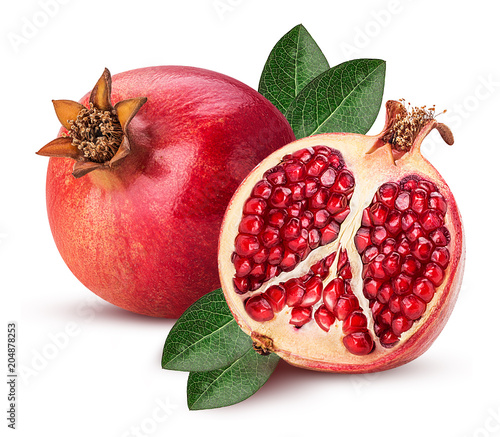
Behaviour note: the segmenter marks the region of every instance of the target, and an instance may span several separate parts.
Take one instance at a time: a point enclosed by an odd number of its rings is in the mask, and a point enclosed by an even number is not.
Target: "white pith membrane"
[[[420,154],[420,145],[423,139],[436,124],[433,120],[416,138],[410,151],[395,158],[391,145],[380,140],[381,135],[372,137],[353,134],[324,134],[302,139],[286,146],[271,155],[255,168],[238,189],[228,207],[221,231],[219,251],[219,267],[222,286],[230,308],[241,328],[253,338],[257,346],[273,351],[292,364],[313,369],[344,372],[361,372],[382,370],[396,366],[415,358],[427,349],[441,331],[452,310],[460,286],[463,268],[464,248],[459,213],[448,187],[440,175]],[[316,146],[325,146],[340,153],[347,168],[355,178],[355,185],[349,203],[350,212],[340,226],[338,237],[332,242],[314,249],[291,271],[283,272],[265,282],[258,289],[241,294],[236,292],[233,281],[236,271],[232,261],[239,225],[243,215],[243,207],[257,182],[265,178],[265,172],[279,164],[284,156],[306,148],[312,148]],[[446,246],[450,254],[450,260],[444,272],[444,280],[435,290],[434,296],[419,319],[415,321],[410,329],[400,335],[398,342],[390,348],[382,346],[374,330],[374,320],[369,300],[363,294],[363,262],[354,242],[354,237],[361,226],[363,210],[371,204],[379,187],[388,182],[398,183],[409,176],[431,181],[446,200],[448,209],[444,217],[443,226],[447,228],[452,238]],[[342,331],[343,322],[337,319],[327,332],[319,327],[314,318],[315,311],[323,304],[323,298],[313,305],[313,319],[299,328],[290,323],[292,308],[287,305],[269,321],[259,322],[252,319],[245,310],[245,303],[250,297],[262,294],[270,287],[307,274],[312,266],[335,252],[336,256],[323,283],[323,288],[337,276],[337,265],[341,251],[346,251],[352,275],[349,281],[351,289],[368,321],[367,330],[374,342],[374,348],[369,354],[359,356],[348,351],[342,341],[346,334]]]

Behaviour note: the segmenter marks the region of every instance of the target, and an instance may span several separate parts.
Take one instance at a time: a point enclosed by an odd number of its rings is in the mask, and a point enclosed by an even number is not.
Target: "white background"
[[[1,342],[0,374],[7,375],[6,329],[9,319],[18,322],[19,357],[23,377],[18,378],[18,435],[82,436],[185,435],[190,432],[212,436],[301,435],[500,437],[500,400],[498,308],[500,304],[498,198],[500,74],[498,13],[491,2],[365,0],[353,2],[270,0],[129,1],[77,0],[3,0],[0,15],[1,51],[0,230]],[[323,50],[331,65],[362,56],[387,60],[387,74],[384,100],[402,98],[418,105],[435,105],[449,111],[439,119],[452,127],[457,143],[450,148],[433,136],[422,149],[451,186],[463,215],[467,241],[467,264],[461,295],[448,325],[430,350],[411,364],[384,373],[361,376],[313,373],[281,364],[260,392],[238,405],[215,410],[189,412],[185,403],[187,374],[160,369],[162,345],[174,321],[154,319],[126,312],[98,299],[72,276],[55,249],[46,217],[44,190],[47,161],[34,153],[57,134],[59,127],[50,99],[78,99],[92,87],[106,65],[113,73],[149,65],[180,64],[202,67],[228,74],[256,88],[267,55],[279,38],[300,22],[304,24]],[[7,426],[7,386],[2,382],[0,424],[2,436]],[[384,123],[380,116],[370,133],[376,133]]]

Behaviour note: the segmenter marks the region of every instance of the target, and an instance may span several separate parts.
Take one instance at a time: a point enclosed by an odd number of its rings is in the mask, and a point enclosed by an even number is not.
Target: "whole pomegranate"
[[[217,239],[224,212],[231,195],[250,170],[267,155],[295,138],[287,120],[270,102],[248,86],[230,77],[209,70],[180,66],[159,66],[128,71],[112,77],[107,69],[92,91],[78,103],[66,100],[53,101],[57,115],[63,126],[59,137],[42,148],[38,154],[51,157],[48,168],[46,189],[48,216],[55,243],[63,259],[77,278],[92,291],[106,300],[125,309],[150,316],[177,317],[199,297],[219,286],[217,270]]]
[[[388,101],[386,127],[379,136],[366,136],[355,134],[322,134],[295,141],[270,155],[244,180],[229,204],[222,227],[219,246],[219,265],[221,282],[229,306],[241,328],[252,337],[257,350],[275,352],[291,364],[311,369],[339,372],[373,372],[396,367],[417,357],[430,347],[443,328],[454,306],[462,280],[465,252],[461,217],[450,189],[438,172],[420,153],[420,145],[427,134],[436,127],[447,144],[453,144],[453,136],[447,127],[435,120],[434,108],[414,108],[410,111],[400,102]]]

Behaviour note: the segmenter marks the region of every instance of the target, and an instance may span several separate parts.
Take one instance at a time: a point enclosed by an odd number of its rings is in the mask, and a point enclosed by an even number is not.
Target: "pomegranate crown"
[[[436,128],[445,142],[449,145],[453,145],[454,141],[452,132],[445,124],[437,122],[436,117],[441,114],[435,114],[435,106],[428,108],[426,106],[418,107],[412,107],[408,102],[408,106],[403,98],[399,101],[389,100],[386,104],[386,123],[382,132],[379,136],[383,142],[390,144],[395,155],[401,155],[410,151],[415,144],[419,145],[432,129]],[[445,109],[442,113],[446,113]]]
[[[78,178],[94,170],[111,168],[130,153],[130,145],[127,133],[127,128],[130,122],[147,100],[146,96],[119,101],[114,107],[111,103],[111,90],[112,84],[110,71],[106,68],[94,87],[90,95],[88,108],[77,102],[69,100],[53,100],[54,109],[59,120],[66,130],[61,136],[50,142],[40,149],[37,154],[42,156],[70,158],[76,160],[72,173],[74,177]]]

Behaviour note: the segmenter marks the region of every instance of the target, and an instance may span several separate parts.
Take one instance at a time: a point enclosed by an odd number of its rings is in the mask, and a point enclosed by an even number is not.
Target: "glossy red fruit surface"
[[[178,317],[192,303],[204,294],[219,287],[217,268],[217,239],[224,212],[230,198],[240,182],[264,157],[295,138],[287,121],[273,105],[254,90],[233,78],[208,70],[178,66],[160,66],[129,71],[113,76],[111,98],[112,104],[144,96],[147,100],[126,128],[130,151],[128,155],[115,164],[111,161],[78,178],[72,175],[74,160],[58,157],[50,158],[47,176],[47,206],[50,225],[56,245],[69,268],[84,285],[107,301],[130,311],[157,317]],[[252,235],[261,231],[257,205],[249,205],[255,214],[242,225],[242,230]],[[255,250],[252,237],[242,239],[240,247],[246,257]],[[90,99],[88,94],[80,102],[88,108]],[[241,266],[242,271],[255,268],[247,263]],[[76,157],[79,169],[83,158]],[[265,188],[260,195],[266,197]]]

